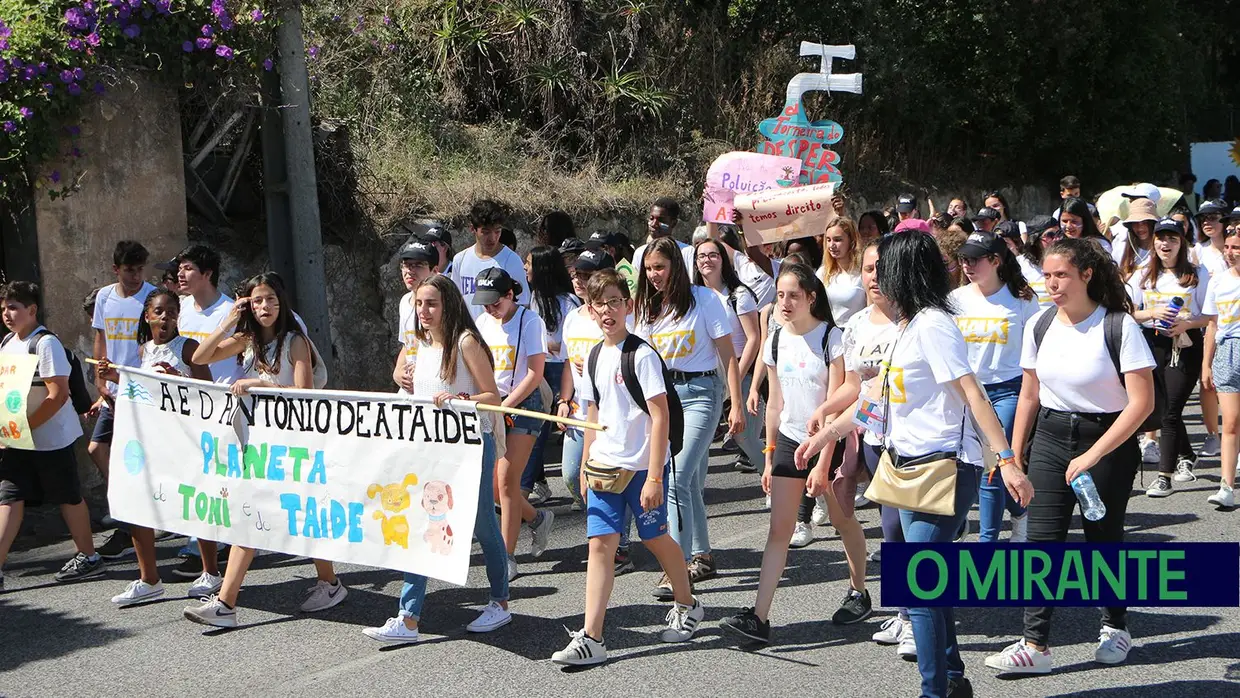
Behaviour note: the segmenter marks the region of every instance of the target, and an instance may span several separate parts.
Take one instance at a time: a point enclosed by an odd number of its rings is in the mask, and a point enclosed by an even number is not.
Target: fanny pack
[[[923,457],[904,461],[897,465],[891,449],[884,449],[870,484],[865,493],[866,498],[886,506],[923,513],[950,516],[955,515],[955,495],[957,468],[957,454],[944,452],[933,453]]]
[[[586,480],[588,487],[595,492],[619,494],[624,492],[637,472],[614,466],[608,466],[600,464],[590,459],[583,466],[582,473]]]

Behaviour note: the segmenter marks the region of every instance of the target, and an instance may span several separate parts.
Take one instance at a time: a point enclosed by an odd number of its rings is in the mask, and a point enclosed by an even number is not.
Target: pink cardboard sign
[[[734,200],[737,195],[751,195],[797,185],[802,166],[801,159],[748,152],[730,152],[719,157],[712,164],[707,174],[703,206],[703,219],[708,222],[733,223]]]

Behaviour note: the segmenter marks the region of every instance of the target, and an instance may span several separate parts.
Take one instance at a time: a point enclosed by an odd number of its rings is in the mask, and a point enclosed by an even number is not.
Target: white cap
[[[1121,196],[1132,198],[1146,198],[1156,203],[1160,202],[1161,192],[1155,185],[1148,183],[1138,183],[1130,186],[1121,191]]]

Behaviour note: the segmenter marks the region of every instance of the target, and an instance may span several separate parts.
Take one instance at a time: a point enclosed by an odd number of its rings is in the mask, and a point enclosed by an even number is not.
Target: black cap
[[[615,263],[610,255],[600,250],[593,250],[587,249],[578,256],[574,264],[574,269],[586,272],[595,272],[601,270],[614,268]]]
[[[1000,214],[997,210],[989,207],[982,207],[975,215],[971,217],[973,221],[984,220],[999,220]]]
[[[1230,214],[1230,209],[1222,199],[1206,200],[1199,208],[1197,216],[1201,216],[1209,214],[1218,214],[1224,216]]]
[[[472,302],[473,305],[489,305],[495,303],[511,290],[517,296],[520,292],[520,286],[502,267],[491,267],[478,274],[475,279],[475,290]]]
[[[433,266],[439,263],[439,253],[430,242],[415,238],[404,245],[399,252],[400,260],[423,261]]]
[[[1223,218],[1224,221],[1228,221],[1240,219],[1240,205],[1239,205],[1232,209],[1230,213],[1224,215]]]
[[[1034,235],[1042,233],[1049,229],[1059,229],[1059,223],[1053,217],[1046,215],[1040,215],[1027,222],[1026,227],[1029,235]]]
[[[902,194],[898,196],[896,208],[898,212],[907,214],[917,209],[917,201],[914,195],[910,194]]]
[[[585,243],[576,237],[569,237],[562,241],[558,249],[561,254],[567,254],[580,253],[586,249]]]
[[[598,249],[604,246],[615,246],[618,244],[616,234],[612,232],[604,230],[597,230],[592,232],[586,241],[585,245],[587,249]]]
[[[979,258],[984,256],[1001,254],[1006,248],[1006,244],[996,233],[974,232],[968,236],[967,241],[957,250],[957,256],[968,258]]]
[[[995,227],[994,232],[1001,237],[1006,238],[1011,238],[1021,241],[1021,233],[1019,223],[1010,220],[1001,222]]]
[[[1183,236],[1185,235],[1184,228],[1180,222],[1170,217],[1166,217],[1157,221],[1154,228],[1154,234],[1168,233]]]
[[[156,263],[153,267],[157,270],[165,272],[175,272],[179,270],[179,258],[174,258],[168,261]]]
[[[421,234],[419,236],[422,240],[429,243],[434,242],[440,242],[451,246],[451,233],[445,228],[438,226],[434,226],[429,228]]]

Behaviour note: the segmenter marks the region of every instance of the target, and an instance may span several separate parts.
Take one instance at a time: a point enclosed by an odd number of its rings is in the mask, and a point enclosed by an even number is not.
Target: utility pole
[[[266,71],[262,77],[261,110],[260,128],[263,163],[263,172],[268,254],[271,268],[285,279],[287,293],[294,299],[298,298],[295,270],[293,266],[292,233],[290,222],[287,173],[283,124],[283,118],[280,108],[282,101],[279,75],[274,71]]]
[[[326,294],[326,285],[310,111],[310,92],[302,29],[303,21],[300,3],[290,3],[281,11],[277,35],[280,63],[280,78],[289,217],[296,291],[296,308],[305,323],[311,338],[330,367],[332,356]]]

